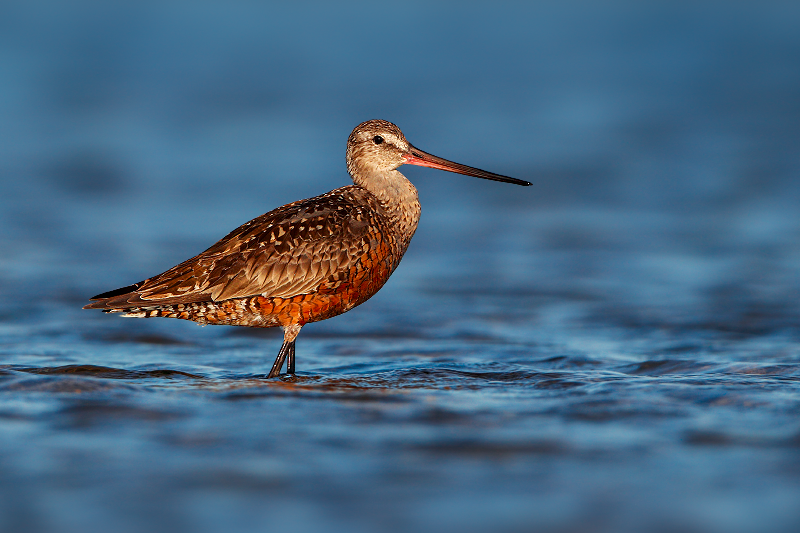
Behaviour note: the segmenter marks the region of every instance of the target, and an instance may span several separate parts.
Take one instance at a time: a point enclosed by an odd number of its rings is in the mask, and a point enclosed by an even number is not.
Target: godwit
[[[234,230],[207,250],[158,275],[135,284],[95,296],[83,309],[98,309],[131,317],[167,317],[191,320],[199,323],[283,328],[284,340],[268,377],[276,377],[287,359],[287,373],[295,373],[295,341],[301,328],[306,324],[339,315],[366,301],[382,287],[401,260],[418,225],[420,212],[417,190],[396,168],[404,164],[419,165],[486,179],[528,186],[530,182],[495,174],[449,161],[421,151],[410,144],[396,125],[382,120],[371,120],[358,125],[348,137],[346,157],[347,169],[354,183],[319,196],[285,205],[258,217]]]

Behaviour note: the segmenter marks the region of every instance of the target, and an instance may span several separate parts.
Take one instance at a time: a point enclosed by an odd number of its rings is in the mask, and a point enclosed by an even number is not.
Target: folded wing
[[[236,229],[204,252],[158,275],[133,285],[98,295],[84,308],[118,309],[223,300],[260,295],[285,298],[314,291],[323,283],[344,275],[375,245],[373,232],[367,230],[387,224],[381,211],[369,193],[355,186],[347,186],[317,197],[292,203],[258,217]]]

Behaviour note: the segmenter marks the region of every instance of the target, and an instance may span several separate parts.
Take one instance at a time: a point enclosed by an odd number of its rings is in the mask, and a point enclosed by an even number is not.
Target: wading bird
[[[404,164],[419,165],[486,179],[528,186],[530,182],[495,174],[449,161],[424,152],[411,145],[396,125],[382,120],[371,120],[358,125],[348,137],[346,157],[347,169],[354,183],[319,196],[285,205],[258,217],[234,230],[207,250],[160,274],[129,286],[94,296],[84,309],[99,309],[129,317],[166,317],[190,320],[198,323],[283,328],[284,340],[268,377],[278,376],[286,360],[288,374],[295,373],[295,341],[303,325],[341,314],[366,301],[381,288],[400,262],[418,225],[420,212],[417,190],[396,168]]]

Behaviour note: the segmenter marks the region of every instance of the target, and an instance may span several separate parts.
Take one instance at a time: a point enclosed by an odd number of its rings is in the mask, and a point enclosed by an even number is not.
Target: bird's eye
[[[373,142],[376,144],[380,144],[384,142],[384,138],[378,135],[377,135],[373,138]]]

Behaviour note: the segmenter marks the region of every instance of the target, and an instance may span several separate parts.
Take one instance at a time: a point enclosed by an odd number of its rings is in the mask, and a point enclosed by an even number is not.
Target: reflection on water
[[[9,6],[0,18],[0,188],[0,531],[246,531],[269,528],[298,531],[596,531],[786,532],[800,529],[800,320],[800,158],[798,11],[792,5],[699,4],[695,6],[568,3],[550,6],[443,4],[316,6],[313,15],[294,7],[161,3],[157,6],[124,7],[51,3]],[[346,184],[343,148],[351,127],[371,117],[392,120],[419,146],[451,159],[535,182],[526,190],[414,168],[403,170],[419,187],[423,211],[419,230],[398,271],[375,298],[344,316],[305,327],[297,342],[298,375],[264,379],[281,342],[280,331],[198,326],[178,320],[131,320],[80,310],[92,294],[138,281],[202,250],[239,224],[274,207]]]

